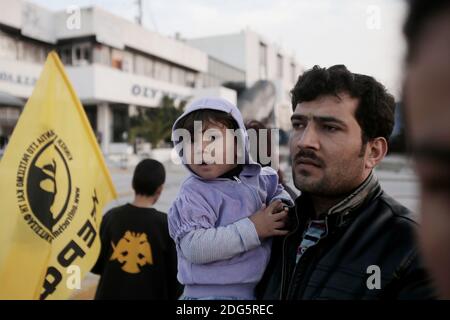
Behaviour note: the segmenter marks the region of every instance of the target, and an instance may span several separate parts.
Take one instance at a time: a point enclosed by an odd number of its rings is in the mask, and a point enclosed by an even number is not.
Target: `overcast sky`
[[[150,29],[172,37],[177,31],[185,38],[237,32],[247,27],[261,34],[269,41],[280,44],[286,51],[295,53],[298,60],[306,69],[316,64],[327,66],[335,64],[345,64],[351,71],[372,75],[387,86],[392,93],[398,96],[401,80],[402,60],[405,46],[403,40],[401,30],[406,9],[404,0],[227,0],[144,0],[144,26]],[[137,15],[137,0],[29,0],[54,10],[62,10],[71,5],[87,6],[96,5],[131,20]]]

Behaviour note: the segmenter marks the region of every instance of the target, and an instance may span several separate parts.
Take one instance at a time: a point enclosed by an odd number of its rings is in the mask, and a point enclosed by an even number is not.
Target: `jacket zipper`
[[[327,230],[326,232],[326,236],[320,239],[315,246],[311,247],[309,251],[308,250],[303,254],[307,255],[308,251],[310,256],[308,260],[303,258],[303,261],[299,261],[299,265],[301,263],[302,268],[301,272],[299,271],[297,275],[293,273],[292,279],[300,278],[306,272],[311,272],[311,268],[308,268],[311,262],[320,258],[320,257],[327,248],[328,245],[333,242],[334,237],[336,232],[329,233],[328,221],[326,221]],[[299,296],[303,295],[306,288],[305,283],[307,278],[303,277],[303,279],[300,279],[297,288],[299,290],[295,290],[294,291],[295,287],[291,289],[293,295],[295,291],[298,291]],[[321,246],[318,244],[321,243]]]
[[[314,257],[311,253],[311,251],[316,251],[318,247],[322,240],[323,240],[327,237],[329,232],[328,224],[328,220],[329,219],[325,218],[325,222],[326,230],[325,235],[322,236],[314,246],[307,249],[303,254],[299,261],[295,265],[291,276],[292,286],[289,286],[286,294],[286,298],[287,300],[291,294],[292,296],[294,290],[296,286],[294,282],[296,280],[295,279],[299,278],[307,266],[307,261],[312,261],[310,260]],[[308,259],[308,255],[312,257]],[[303,240],[300,240],[300,244],[301,242]],[[298,270],[298,275],[297,273]]]
[[[253,190],[251,186],[248,185],[236,176],[233,176],[233,179],[239,184],[241,184],[247,187],[250,191],[255,202],[255,203],[259,203],[259,198],[255,195],[255,191]]]

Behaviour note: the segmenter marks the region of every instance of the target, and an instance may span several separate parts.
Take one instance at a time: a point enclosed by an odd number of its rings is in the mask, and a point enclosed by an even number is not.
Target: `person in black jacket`
[[[101,245],[101,252],[92,272],[101,275],[95,299],[121,299],[176,300],[181,294],[182,288],[177,279],[177,262],[175,245],[168,233],[167,215],[151,207],[158,199],[161,193],[165,179],[165,169],[160,162],[150,159],[145,159],[136,166],[133,177],[132,184],[135,194],[134,202],[114,208],[107,212],[103,218],[100,229]]]
[[[289,213],[291,222],[290,233],[283,238],[274,239],[271,259],[258,289],[260,299],[428,299],[434,297],[434,290],[422,265],[415,241],[416,224],[410,211],[383,192],[373,171],[386,154],[394,120],[395,102],[384,86],[371,77],[350,72],[343,64],[327,68],[314,67],[300,76],[292,92],[292,104],[294,112],[291,119],[293,129],[290,144],[294,184],[302,193]]]
[[[275,156],[279,156],[274,154],[277,151],[272,150],[272,146],[275,141],[272,141],[271,131],[263,123],[257,120],[250,120],[245,123],[245,126],[250,136],[252,129],[255,137],[256,137],[255,141],[250,141],[250,151],[252,155],[256,155],[253,159],[263,167],[268,166],[272,166],[272,163],[269,161]],[[283,187],[292,199],[297,198],[298,194],[288,185],[286,184],[282,170],[280,168],[276,168],[279,181]],[[266,141],[261,143],[260,139],[265,136]],[[268,158],[264,160],[263,156]]]
[[[433,1],[415,0],[408,0],[409,11],[404,28],[407,44],[406,72],[404,90],[407,125],[407,138],[416,160],[416,168],[421,186],[420,190],[421,210],[420,242],[425,261],[434,279],[441,298],[450,299],[450,128],[449,124],[450,110],[450,0],[437,0]]]

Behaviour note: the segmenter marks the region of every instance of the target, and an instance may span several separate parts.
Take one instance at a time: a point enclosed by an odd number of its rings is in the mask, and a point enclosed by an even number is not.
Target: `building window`
[[[133,73],[133,54],[130,52],[125,51],[123,52],[122,69],[125,72]]]
[[[107,46],[105,46],[101,44],[96,44],[94,48],[94,50],[93,55],[94,55],[93,59],[94,63],[97,63],[103,65],[109,66],[112,64],[111,61],[111,48]]]
[[[134,71],[135,73],[139,75],[143,75],[149,77],[153,77],[153,68],[154,62],[152,58],[146,57],[142,55],[136,54],[135,58]]]
[[[84,110],[91,126],[91,127],[95,134],[96,133],[97,127],[97,106],[95,105],[85,105],[84,108]]]
[[[117,50],[118,49],[112,49],[111,58],[111,66],[114,68],[127,72],[133,72],[133,54],[129,52]]]
[[[144,69],[144,73],[145,75],[150,77],[154,77],[154,60],[149,58],[146,58],[145,61]]]
[[[296,67],[295,63],[291,63],[291,78],[293,83],[296,83],[297,80]]]
[[[284,77],[283,76],[283,58],[281,54],[278,54],[277,57],[277,76],[280,78]]]
[[[64,48],[59,50],[59,55],[63,64],[68,65],[72,65],[72,52],[71,48]]]
[[[134,68],[135,67],[134,73],[138,75],[145,75],[144,69],[145,67],[145,57],[144,57],[141,55],[136,55],[135,60]]]
[[[193,72],[186,71],[186,81],[185,85],[188,87],[195,88],[196,86],[196,74]]]
[[[167,82],[170,82],[170,66],[167,64],[163,62],[159,61],[155,61],[154,70],[154,75],[155,79]]]
[[[260,79],[267,79],[267,45],[261,42],[260,41],[259,48],[259,71]]]
[[[74,44],[72,48],[72,65],[79,66],[88,65],[92,63],[92,44],[90,43],[83,43],[81,44]]]
[[[17,43],[17,56],[18,60],[23,61],[35,63],[42,63],[44,62],[49,51],[49,48],[31,42],[19,41]]]
[[[123,142],[127,142],[128,138],[129,122],[128,109],[128,105],[111,105],[113,122],[112,120],[113,134],[113,142],[119,143]]]
[[[111,65],[112,67],[117,69],[122,70],[123,59],[123,55],[121,51],[114,49],[112,49],[111,58]]]
[[[66,65],[82,66],[91,64],[93,59],[93,54],[92,52],[93,48],[91,43],[85,43],[78,43],[66,46],[59,48],[58,52],[62,62]]]
[[[171,79],[172,83],[177,85],[184,86],[186,85],[186,72],[184,69],[174,66],[172,66],[171,69]]]
[[[0,32],[0,58],[12,59],[16,59],[17,54],[16,43],[13,38],[6,34],[2,32]]]

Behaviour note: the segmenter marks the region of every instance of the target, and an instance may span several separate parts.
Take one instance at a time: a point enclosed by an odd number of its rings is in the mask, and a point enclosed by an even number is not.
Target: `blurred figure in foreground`
[[[450,124],[450,0],[427,1],[421,0],[411,0],[409,4],[409,14],[404,27],[404,31],[408,45],[404,91],[406,106],[407,132],[411,148],[416,161],[416,168],[421,184],[421,212],[422,224],[420,230],[420,238],[421,246],[426,262],[439,289],[442,298],[450,300]]]

